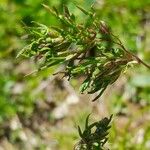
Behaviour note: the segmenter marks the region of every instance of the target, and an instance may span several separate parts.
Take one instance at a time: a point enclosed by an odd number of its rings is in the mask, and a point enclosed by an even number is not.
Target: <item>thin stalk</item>
[[[126,49],[118,37],[111,33],[111,35],[115,37],[119,42],[120,43],[116,42],[113,42],[119,45],[123,50],[131,56],[135,58],[137,61],[137,62],[142,64],[149,69],[150,69],[150,65],[147,64],[137,56]]]

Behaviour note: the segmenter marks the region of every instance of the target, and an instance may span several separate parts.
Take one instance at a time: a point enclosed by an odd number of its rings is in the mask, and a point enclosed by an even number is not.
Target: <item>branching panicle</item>
[[[68,76],[68,79],[79,76],[83,75],[85,78],[80,88],[81,93],[84,93],[86,90],[90,95],[96,92],[100,93],[92,100],[94,101],[98,99],[102,95],[106,88],[117,80],[123,70],[127,67],[129,62],[131,63],[135,57],[129,52],[125,49],[123,45],[120,41],[111,31],[104,21],[99,21],[95,14],[93,7],[92,6],[91,11],[87,11],[79,6],[76,6],[87,16],[87,20],[81,24],[77,23],[75,15],[70,13],[68,8],[64,5],[64,14],[60,14],[54,6],[52,10],[47,5],[43,5],[46,9],[60,21],[63,27],[48,27],[42,24],[36,23],[36,27],[30,28],[31,40],[32,42],[27,46],[19,53],[29,57],[34,57],[38,65],[38,71],[55,65],[64,64],[65,68],[60,72],[64,72],[64,76]],[[94,51],[95,55],[94,57],[88,54],[92,51]]]

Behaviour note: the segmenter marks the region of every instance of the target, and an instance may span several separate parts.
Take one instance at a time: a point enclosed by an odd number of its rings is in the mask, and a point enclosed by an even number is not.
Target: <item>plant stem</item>
[[[137,62],[142,64],[149,69],[150,69],[150,65],[147,64],[143,61],[137,56],[126,49],[122,43],[119,38],[111,33],[111,35],[115,37],[119,42],[120,43],[116,42],[113,42],[119,45],[119,47],[120,45],[122,49],[131,56],[135,58],[137,61]]]

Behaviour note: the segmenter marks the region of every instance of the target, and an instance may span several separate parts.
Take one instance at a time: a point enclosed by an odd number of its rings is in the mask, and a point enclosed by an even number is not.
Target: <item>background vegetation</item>
[[[113,113],[114,117],[113,125],[110,131],[110,136],[107,147],[116,150],[132,149],[139,150],[146,150],[150,149],[150,104],[150,74],[149,70],[142,66],[137,66],[137,68],[129,70],[123,75],[118,80],[114,85],[109,87],[99,101],[92,103],[90,100],[94,98],[91,96],[79,95],[78,88],[83,78],[73,79],[70,86],[65,79],[61,81],[59,77],[50,76],[57,68],[53,68],[45,70],[27,77],[23,77],[33,71],[36,67],[33,60],[27,60],[23,58],[16,58],[17,54],[26,44],[28,37],[26,30],[26,26],[32,26],[31,21],[36,21],[50,26],[59,24],[59,22],[43,8],[42,3],[52,6],[56,6],[61,12],[63,4],[66,4],[72,12],[79,16],[79,22],[82,22],[85,16],[75,7],[74,3],[79,5],[88,10],[93,2],[95,2],[95,8],[99,17],[110,25],[114,33],[120,37],[126,47],[136,54],[146,62],[150,64],[150,33],[149,29],[150,23],[150,2],[147,0],[138,0],[134,1],[128,0],[102,0],[92,1],[88,0],[84,1],[80,0],[72,1],[58,0],[60,1],[50,0],[26,0],[22,1],[18,0],[0,0],[0,83],[0,148],[5,150],[9,149],[44,149],[61,150],[72,149],[73,145],[78,141],[77,124],[84,127],[84,121],[88,114],[92,112],[91,121],[98,120],[103,117],[108,116]]]

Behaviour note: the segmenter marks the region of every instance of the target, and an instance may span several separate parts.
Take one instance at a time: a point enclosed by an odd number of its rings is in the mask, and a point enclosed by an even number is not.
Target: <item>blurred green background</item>
[[[59,24],[55,18],[45,10],[41,4],[43,3],[49,6],[54,6],[58,8],[61,13],[63,10],[63,5],[67,5],[70,11],[76,14],[80,23],[84,20],[84,15],[74,6],[77,4],[88,10],[93,3],[97,12],[98,17],[102,20],[106,21],[116,35],[120,37],[126,47],[150,65],[150,0],[78,0],[74,1],[64,0],[4,0],[0,0],[0,149],[5,150],[24,150],[28,149],[47,150],[70,150],[78,140],[77,124],[83,126],[86,116],[90,113],[92,113],[91,121],[100,119],[113,113],[114,118],[110,132],[108,145],[106,146],[113,150],[150,150],[150,71],[141,65],[136,65],[123,74],[113,86],[109,88],[98,102],[93,103],[90,101],[91,97],[86,95],[79,95],[78,88],[80,84],[80,79],[73,79],[70,85],[65,79],[61,80],[57,77],[51,76],[56,68],[51,68],[34,75],[23,77],[27,74],[33,71],[36,67],[32,59],[16,58],[17,53],[28,43],[27,26],[32,26],[32,21],[36,21],[50,26]]]

